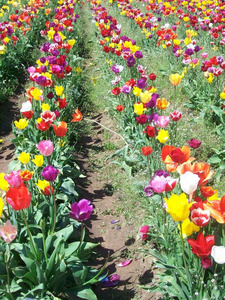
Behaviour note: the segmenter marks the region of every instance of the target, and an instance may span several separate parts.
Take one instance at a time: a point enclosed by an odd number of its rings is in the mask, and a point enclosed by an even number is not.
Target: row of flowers
[[[111,92],[116,97],[118,105],[116,107],[131,147],[140,148],[139,157],[146,156],[147,170],[147,177],[151,178],[145,189],[147,200],[146,209],[149,216],[149,224],[142,227],[140,233],[143,241],[149,236],[156,245],[156,249],[147,251],[157,258],[157,266],[166,271],[158,275],[159,281],[147,288],[163,293],[166,297],[184,299],[191,297],[198,299],[220,299],[224,296],[224,292],[219,290],[219,286],[223,284],[223,269],[225,261],[224,226],[224,196],[220,197],[217,190],[207,184],[214,174],[209,164],[205,162],[197,162],[195,158],[191,156],[191,148],[197,149],[202,143],[194,139],[189,141],[189,146],[173,146],[167,142],[176,143],[176,137],[177,127],[182,115],[179,111],[171,112],[169,117],[164,114],[169,105],[169,101],[160,97],[159,93],[153,84],[157,76],[156,72],[148,74],[147,67],[140,65],[140,61],[143,56],[142,52],[134,39],[122,35],[122,29],[116,18],[110,15],[108,10],[112,8],[103,7],[99,1],[92,1],[93,19],[98,30],[100,46],[106,54],[107,60],[112,62],[109,70],[117,76],[110,82],[115,86]],[[176,87],[183,78],[178,74],[172,74],[170,78],[171,84]],[[134,9],[131,3],[118,1],[118,6],[127,7],[134,13]],[[163,1],[159,8],[166,7]],[[163,129],[170,125],[170,131]],[[168,219],[167,212],[173,217]],[[191,247],[192,252],[189,251],[188,243]],[[159,249],[163,250],[161,255]]]
[[[75,0],[65,1],[51,1],[53,15],[40,30],[44,41],[40,49],[40,56],[35,65],[28,68],[30,82],[26,92],[26,98],[20,110],[21,118],[15,121],[13,128],[14,137],[13,142],[16,147],[14,160],[9,167],[10,174],[0,173],[0,187],[3,195],[0,199],[2,220],[4,224],[0,226],[0,235],[3,239],[0,246],[3,254],[0,258],[1,270],[0,281],[1,287],[0,292],[2,296],[8,299],[22,299],[28,298],[51,299],[60,294],[65,297],[80,297],[84,299],[97,299],[92,291],[90,285],[99,281],[99,276],[103,269],[99,271],[86,265],[92,248],[97,245],[85,241],[85,229],[83,221],[88,219],[93,211],[93,207],[90,201],[85,199],[75,202],[79,197],[74,179],[81,175],[69,141],[69,135],[75,130],[76,124],[82,119],[82,115],[76,106],[76,100],[66,98],[70,90],[79,85],[79,77],[75,71],[79,66],[74,58],[77,53],[75,36],[80,32],[76,21],[80,18]],[[35,2],[30,5],[35,10],[39,4],[43,9],[47,3]],[[46,14],[50,12],[45,10]]]

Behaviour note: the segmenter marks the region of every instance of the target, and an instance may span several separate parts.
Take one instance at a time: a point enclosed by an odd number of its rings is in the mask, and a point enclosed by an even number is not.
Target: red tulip
[[[67,129],[67,123],[65,121],[61,121],[59,125],[58,126],[54,125],[53,124],[53,129],[55,133],[56,136],[60,137],[64,137],[66,135]]]
[[[141,150],[143,155],[148,156],[152,153],[153,149],[149,146],[145,147],[141,147],[143,148]]]
[[[29,207],[31,200],[31,195],[28,189],[25,184],[24,184],[17,188],[11,188],[7,191],[6,195],[6,199],[9,204],[11,205],[14,210],[19,210],[24,209]]]
[[[212,235],[204,237],[203,233],[201,231],[198,235],[196,240],[192,239],[187,239],[187,241],[190,245],[192,248],[192,252],[201,258],[206,258],[210,255],[212,247],[213,247],[215,243],[215,239],[214,235]]]

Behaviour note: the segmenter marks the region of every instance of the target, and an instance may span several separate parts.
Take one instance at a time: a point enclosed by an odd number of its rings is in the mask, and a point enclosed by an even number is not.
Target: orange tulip
[[[53,124],[53,129],[55,133],[56,136],[60,137],[64,137],[66,135],[67,129],[67,123],[65,121],[61,121],[59,125],[58,126],[54,125]]]
[[[198,163],[199,162],[195,162],[192,166],[190,162],[190,161],[184,163],[177,168],[177,170],[179,174],[183,174],[189,171],[198,175],[200,179],[199,183],[197,184],[200,186],[207,184],[208,180],[211,178],[214,173],[214,171],[210,170],[210,165],[204,162]]]
[[[71,122],[77,122],[81,121],[83,117],[81,112],[80,112],[78,108],[75,109],[75,114],[72,114],[72,116],[73,118]]]
[[[162,148],[161,157],[163,162],[167,165],[167,169],[169,172],[173,172],[176,171],[179,164],[184,164],[182,163],[195,159],[191,157],[190,156],[190,149],[188,146],[184,146],[181,148],[177,148],[173,146],[172,146],[167,145]]]
[[[156,104],[157,108],[163,110],[164,110],[168,107],[170,103],[164,98],[161,98],[163,99],[158,98]]]
[[[30,172],[30,171],[26,169],[26,170],[20,172],[20,176],[23,180],[24,181],[29,181],[32,177],[34,172]]]
[[[208,203],[203,203],[204,210],[205,209],[206,209],[210,211],[211,218],[212,216],[218,223],[223,224],[225,223],[225,195],[223,195],[221,199],[222,200],[215,200],[206,202]]]

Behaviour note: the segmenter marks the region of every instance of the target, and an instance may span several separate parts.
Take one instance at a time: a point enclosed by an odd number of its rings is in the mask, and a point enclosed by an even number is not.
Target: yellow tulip
[[[148,103],[151,99],[151,93],[148,92],[150,91],[144,91],[146,92],[141,92],[140,95],[141,101],[144,103]]]
[[[35,155],[35,157],[32,161],[37,167],[41,167],[43,164],[44,160],[42,155]]]
[[[144,114],[143,113],[144,110],[143,103],[134,103],[134,112],[138,115]]]
[[[26,164],[30,161],[30,154],[28,153],[22,152],[19,157],[18,159],[21,163]]]
[[[181,76],[177,73],[175,74],[171,74],[169,77],[170,81],[173,86],[178,86],[180,84],[181,80]]]
[[[167,206],[167,211],[172,217],[174,221],[178,222],[186,220],[188,217],[190,212],[189,209],[187,197],[185,193],[183,193],[179,195],[172,194],[170,198],[169,199],[165,199]]]
[[[185,238],[192,235],[195,231],[196,232],[200,231],[200,227],[196,225],[187,218],[187,219],[183,221],[181,227],[182,225],[182,232],[183,238]],[[178,225],[179,231],[180,229],[180,225]]]
[[[134,87],[133,90],[133,94],[136,96],[140,96],[140,94],[142,90],[140,88],[136,87]]]
[[[5,173],[0,173],[0,189],[4,191],[8,191],[9,187],[9,186],[8,182],[4,179]]]
[[[1,216],[3,211],[4,203],[2,198],[0,196],[0,218]]]
[[[50,108],[49,104],[45,103],[42,103],[41,107],[43,112],[47,110],[50,110]]]
[[[24,118],[25,119],[21,119],[18,121],[14,121],[14,125],[15,123],[16,128],[21,130],[27,127],[28,123],[28,121]]]
[[[65,89],[61,86],[55,86],[56,95],[59,96],[61,96],[64,90]]]
[[[46,187],[49,187],[49,182],[45,180],[38,180],[38,183],[35,183],[36,186],[43,191],[44,191]]]
[[[159,142],[163,144],[166,143],[169,138],[169,134],[168,131],[166,131],[162,129],[158,132],[158,136],[156,137],[159,141]]]

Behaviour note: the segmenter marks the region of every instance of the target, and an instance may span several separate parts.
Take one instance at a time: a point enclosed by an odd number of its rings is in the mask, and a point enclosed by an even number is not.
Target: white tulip
[[[200,180],[199,176],[189,171],[187,171],[187,172],[181,175],[180,178],[180,184],[182,191],[189,195],[193,193],[197,188],[199,180]]]

